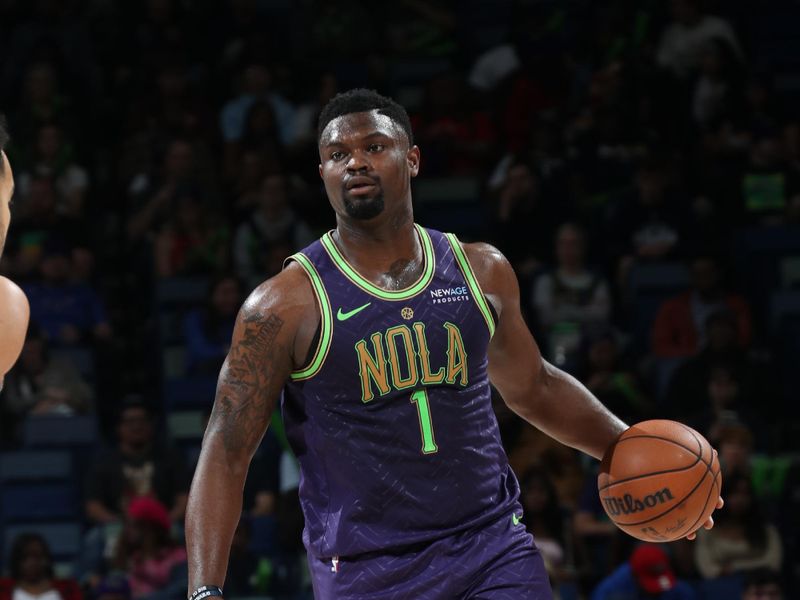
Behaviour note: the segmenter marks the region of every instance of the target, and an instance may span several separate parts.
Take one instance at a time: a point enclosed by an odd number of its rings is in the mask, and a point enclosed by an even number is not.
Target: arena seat
[[[738,576],[725,576],[698,582],[698,595],[700,600],[715,600],[728,599],[733,600],[742,597],[743,585],[742,579]]]
[[[29,448],[38,447],[70,447],[89,446],[95,444],[98,439],[98,426],[96,418],[92,415],[82,415],[80,416],[35,416],[29,417],[24,421],[22,438],[24,446]]]
[[[207,279],[203,277],[179,277],[177,278],[169,278],[159,281],[156,288],[156,300],[159,305],[176,304],[196,304],[204,300],[208,287],[209,283]]]
[[[772,293],[770,299],[770,323],[773,330],[778,331],[781,327],[784,320],[788,317],[795,317],[800,316],[800,290],[779,290]]]
[[[51,356],[68,361],[80,372],[80,374],[90,380],[93,380],[95,376],[95,362],[92,350],[87,347],[78,346],[72,347],[53,348],[50,350]]]
[[[169,411],[181,408],[190,409],[200,409],[209,407],[213,404],[217,380],[215,376],[193,376],[167,380],[164,382],[163,393],[164,402]]]
[[[201,439],[204,433],[203,420],[204,415],[203,411],[197,410],[184,410],[182,411],[172,411],[167,416],[167,426],[171,439],[177,442],[195,442]]]
[[[45,521],[69,519],[78,513],[75,490],[73,483],[56,483],[54,484],[33,484],[4,486],[3,492],[0,498],[0,516],[4,523],[24,521]]]
[[[56,450],[21,450],[0,454],[0,483],[5,485],[13,482],[65,480],[71,478],[73,471],[73,464],[72,457],[68,451]]]

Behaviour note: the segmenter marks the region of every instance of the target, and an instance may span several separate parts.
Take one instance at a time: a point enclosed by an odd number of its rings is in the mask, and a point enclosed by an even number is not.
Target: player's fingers
[[[709,517],[705,523],[704,528],[708,530],[714,527],[714,522],[713,517]]]
[[[696,537],[696,533],[694,532],[691,533],[686,536],[686,537],[688,540],[693,541]]]
[[[720,509],[723,508],[724,504],[724,499],[720,496],[717,503],[716,508],[716,509]]]

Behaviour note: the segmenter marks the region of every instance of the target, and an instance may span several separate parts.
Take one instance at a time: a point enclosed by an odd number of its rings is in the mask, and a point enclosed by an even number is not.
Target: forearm
[[[535,380],[533,396],[510,407],[539,429],[564,444],[582,451],[600,460],[606,449],[621,433],[627,429],[627,425],[614,415],[583,385],[577,379],[542,360],[542,368]]]
[[[243,490],[249,459],[231,459],[225,451],[221,435],[208,432],[194,476],[187,504],[185,526],[189,574],[189,594],[202,585],[216,585],[223,588],[232,540],[241,515]]]

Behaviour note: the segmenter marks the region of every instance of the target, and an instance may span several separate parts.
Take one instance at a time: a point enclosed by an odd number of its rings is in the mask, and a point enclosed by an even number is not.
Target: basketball
[[[607,450],[602,460],[598,481],[598,489],[602,505],[611,520],[621,529],[633,537],[650,542],[665,542],[677,540],[701,528],[715,508],[721,492],[722,478],[717,454],[703,436],[693,429],[679,422],[668,420],[649,420],[634,425],[625,431]]]

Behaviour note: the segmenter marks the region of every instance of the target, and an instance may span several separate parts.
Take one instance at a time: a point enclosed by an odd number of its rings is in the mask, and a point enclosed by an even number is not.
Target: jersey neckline
[[[423,249],[423,271],[418,280],[406,288],[399,290],[387,290],[376,285],[361,275],[347,260],[341,252],[332,237],[332,230],[323,235],[320,240],[324,249],[341,273],[352,283],[367,293],[380,299],[396,301],[408,299],[420,293],[431,283],[435,270],[435,255],[432,242],[428,233],[425,229],[417,224],[413,224],[416,230]]]

